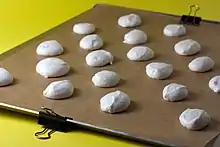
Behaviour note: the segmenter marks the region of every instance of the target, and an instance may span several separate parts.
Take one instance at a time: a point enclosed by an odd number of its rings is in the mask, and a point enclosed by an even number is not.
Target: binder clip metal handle
[[[182,15],[180,22],[182,24],[197,25],[197,26],[200,25],[201,19],[202,21],[201,17],[197,17],[196,15],[197,13],[200,9],[201,8],[197,5],[191,5],[190,7],[190,11],[188,15]],[[193,16],[192,14],[193,12]]]
[[[66,117],[64,117],[56,113],[51,109],[43,107],[42,107],[40,112],[39,113],[38,120],[38,124],[42,125],[44,129],[41,131],[35,133],[35,136],[39,139],[50,139],[52,134],[57,131],[63,132],[67,132],[72,130],[74,125],[66,120],[72,120],[72,118]]]

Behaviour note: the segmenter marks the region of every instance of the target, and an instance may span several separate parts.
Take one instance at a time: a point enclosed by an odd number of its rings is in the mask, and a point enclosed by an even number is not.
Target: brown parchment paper
[[[186,26],[187,34],[182,37],[167,37],[163,35],[163,29],[167,24],[178,23],[181,18],[152,12],[106,5],[96,5],[94,8],[31,40],[2,55],[0,64],[14,75],[15,81],[13,85],[0,88],[0,102],[37,111],[42,106],[50,108],[62,115],[71,117],[78,121],[127,133],[144,138],[149,138],[180,146],[195,147],[202,147],[219,132],[219,128],[220,114],[219,110],[220,102],[220,96],[209,89],[208,84],[209,80],[214,76],[220,74],[220,25],[203,21],[199,27],[191,26]],[[94,24],[97,28],[96,33],[102,37],[105,43],[103,48],[109,51],[114,55],[115,59],[113,64],[100,68],[91,68],[87,66],[85,60],[86,52],[79,48],[79,40],[84,36],[75,34],[72,31],[73,24],[81,22],[89,22]],[[156,56],[153,60],[146,62],[132,62],[127,59],[126,54],[132,46],[128,45],[122,43],[124,34],[132,29],[122,28],[117,25],[117,21],[120,16],[131,13],[139,14],[144,24],[137,28],[146,32],[148,36],[147,46],[155,50]],[[60,42],[65,48],[65,54],[57,56],[69,63],[72,69],[66,77],[46,79],[35,73],[35,65],[43,58],[36,55],[36,47],[41,41],[54,39]],[[132,101],[130,108],[124,113],[112,115],[101,112],[99,106],[99,100],[103,95],[117,89],[126,92],[130,97]],[[209,127],[201,131],[189,131],[182,127],[179,122],[178,117],[187,108],[200,108],[205,110],[212,116],[213,120]],[[61,100],[48,100],[42,96],[42,91],[50,82],[63,79],[68,79],[72,81],[76,89],[74,96],[69,99]],[[171,82],[176,82],[188,86],[190,93],[188,99],[184,101],[175,103],[167,102],[162,99],[162,88]],[[166,80],[153,80],[147,77],[145,73],[145,66],[149,63],[154,61],[160,61],[172,64],[174,68],[174,72],[170,78]],[[120,76],[122,80],[118,86],[114,88],[98,88],[94,87],[91,81],[91,77],[97,72],[104,69],[116,71]],[[190,57],[183,57],[176,54],[173,49],[174,44],[179,41],[188,38],[192,38],[199,42],[202,48],[201,53]],[[216,65],[212,71],[205,73],[195,73],[188,70],[188,63],[196,57],[206,55],[214,59]]]

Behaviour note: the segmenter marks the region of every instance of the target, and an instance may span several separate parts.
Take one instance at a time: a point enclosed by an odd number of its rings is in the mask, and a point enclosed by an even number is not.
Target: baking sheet
[[[196,147],[202,147],[215,136],[219,131],[220,114],[218,110],[220,103],[219,95],[211,91],[208,87],[208,83],[211,77],[220,74],[220,60],[219,56],[220,52],[220,43],[219,39],[220,35],[220,25],[203,21],[199,27],[191,26],[186,26],[187,30],[187,34],[182,37],[167,37],[163,35],[163,29],[165,25],[173,23],[179,23],[180,18],[152,12],[107,5],[99,4],[86,12],[31,40],[1,55],[0,65],[10,71],[15,78],[15,83],[10,86],[0,88],[0,102],[19,107],[36,111],[42,106],[50,108],[62,115],[71,117],[77,121],[126,133],[135,136],[143,138],[149,138],[161,141],[168,144],[174,144],[179,146]],[[97,28],[96,33],[102,37],[105,43],[104,48],[109,51],[114,55],[115,59],[113,64],[100,68],[91,68],[87,66],[85,60],[86,52],[79,48],[79,40],[84,36],[75,34],[72,31],[73,24],[81,22],[89,22],[94,24]],[[132,29],[121,28],[117,24],[117,20],[121,15],[135,13],[139,15],[143,21],[143,25],[137,28],[144,30],[147,34],[149,39],[146,45],[155,51],[156,56],[153,60],[146,62],[133,62],[128,60],[126,54],[132,46],[126,45],[122,43],[124,34]],[[36,47],[41,41],[54,39],[60,42],[65,48],[65,54],[57,56],[69,63],[72,69],[66,77],[46,79],[35,73],[35,65],[43,58],[36,55]],[[117,89],[128,93],[132,101],[130,108],[125,113],[111,115],[101,112],[99,106],[99,100],[103,95]],[[186,108],[201,108],[208,112],[213,118],[212,122],[209,127],[202,131],[188,131],[179,124],[178,117]],[[68,79],[72,81],[76,89],[74,96],[69,99],[61,100],[48,100],[42,96],[42,92],[47,85],[54,80]],[[190,92],[188,100],[174,103],[166,102],[162,99],[162,88],[171,82],[176,82],[188,86]],[[145,66],[149,63],[155,61],[163,61],[174,65],[174,72],[168,80],[153,80],[147,77],[145,73]],[[91,77],[97,72],[104,69],[116,71],[120,76],[122,80],[118,86],[114,88],[98,88],[94,87],[91,81]],[[179,56],[173,51],[173,47],[176,42],[188,38],[192,38],[199,42],[202,47],[201,53],[190,57],[183,57]],[[188,70],[188,63],[194,58],[203,55],[207,55],[214,59],[216,63],[214,70],[206,73],[194,73]]]

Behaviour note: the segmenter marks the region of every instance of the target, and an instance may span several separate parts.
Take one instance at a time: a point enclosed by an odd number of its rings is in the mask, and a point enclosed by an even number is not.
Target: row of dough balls
[[[140,17],[136,14],[130,14],[122,16],[118,19],[118,25],[125,28],[128,28],[140,26],[142,22]],[[183,25],[171,24],[169,25],[167,25],[164,29],[164,31],[163,31],[166,36],[179,36],[184,35],[186,31],[184,26]],[[79,23],[75,25],[74,24],[73,31],[78,34],[87,35],[95,32],[95,26],[93,24],[89,23]]]
[[[95,34],[90,34],[85,36],[80,40],[79,44],[80,48],[90,51],[96,50],[102,48],[104,44],[104,43],[102,39],[99,35]],[[124,39],[123,43],[134,45],[136,45],[144,43],[147,41],[147,36],[143,31],[136,29],[134,29],[124,35]],[[83,25],[86,23],[79,23],[81,24],[76,24],[75,26],[79,25]]]
[[[74,88],[71,83],[71,82],[67,80],[63,80],[61,81],[56,81],[49,84],[43,92],[43,95],[48,98],[55,99],[60,99],[69,97],[73,94],[74,90]],[[1,87],[6,86],[8,86],[12,84],[14,80],[14,77],[4,68],[0,68],[0,85]]]
[[[95,34],[89,35],[86,34],[94,33],[95,29],[94,25],[87,23],[80,23],[75,25],[74,24],[73,31],[78,34],[86,35],[87,35],[81,39],[79,45],[82,49],[88,50],[92,50],[93,51],[87,54],[86,58],[86,62],[88,66],[94,67],[98,67],[103,66],[107,64],[112,64],[113,60],[114,60],[113,56],[110,52],[103,50],[100,49],[103,45],[103,42],[101,38],[97,35]],[[103,96],[100,100],[100,107],[103,112],[112,113],[116,113],[124,111],[128,108],[130,104],[130,100],[129,96],[125,93],[121,91],[117,90],[118,91],[111,92]],[[101,70],[103,71],[98,72],[92,77],[92,81],[95,86],[104,88],[117,86],[116,85],[120,82],[120,78],[116,72],[105,70]],[[97,50],[95,49],[99,49],[101,50],[94,51],[93,50]]]
[[[173,66],[170,64],[163,62],[151,62],[153,63],[149,63],[146,67],[146,73],[150,78],[155,79],[161,80],[163,79],[167,79],[172,74],[173,70]],[[213,68],[215,64],[213,60],[210,57],[206,56],[201,56],[203,57],[198,57],[192,60],[188,65],[188,67],[191,71],[196,72],[200,72],[200,73],[209,71]],[[220,79],[215,77],[213,78],[217,80],[219,80]],[[220,85],[216,85],[216,86],[220,86]],[[211,86],[210,88],[212,89]]]
[[[95,32],[95,27],[93,24],[85,23],[74,24],[73,30],[75,33],[83,35],[87,35],[88,36],[83,37],[80,41],[79,46],[83,49],[93,51],[86,55],[86,64],[92,67],[97,67],[104,66],[107,64],[112,64],[113,60],[114,60],[113,56],[110,52],[100,49],[103,45],[103,40],[97,35],[96,34],[88,35]],[[103,96],[100,100],[100,107],[103,112],[112,113],[118,113],[124,111],[128,108],[130,104],[130,100],[129,96],[125,93],[121,91],[117,90],[118,91],[111,92]],[[98,72],[92,77],[92,81],[95,86],[104,88],[117,86],[116,85],[120,82],[120,78],[116,72],[105,70],[101,70],[103,71]],[[99,49],[101,50],[96,50]]]
[[[103,50],[99,48],[102,48],[104,43],[100,36],[99,36],[96,34],[90,34],[92,33],[96,32],[94,31],[96,30],[94,25],[89,23],[78,23],[73,26],[73,32],[78,33],[76,34],[87,35],[80,40],[79,44],[80,48],[84,49],[88,51],[92,51],[91,53],[87,54],[86,59],[85,58],[87,65],[88,65],[92,67],[97,67],[104,66],[107,64],[112,64],[112,63],[114,59],[111,53],[105,50]],[[93,51],[95,50],[97,50],[97,51]],[[99,50],[96,49],[100,49],[100,50]]]
[[[97,67],[104,66],[107,64],[112,64],[113,60],[114,60],[113,56],[110,52],[100,49],[103,45],[103,41],[102,40],[99,36],[95,34],[89,35],[87,34],[94,33],[95,29],[94,25],[87,23],[81,23],[74,25],[73,30],[73,31],[78,34],[87,35],[80,40],[79,46],[83,49],[88,50],[92,50],[86,57],[86,64],[92,67]],[[100,100],[100,107],[103,112],[112,113],[116,113],[124,111],[128,108],[130,104],[130,100],[129,96],[125,93],[121,91],[117,90],[118,91],[111,92],[103,96]],[[120,82],[120,78],[116,72],[105,70],[101,70],[103,71],[98,72],[92,77],[92,81],[95,86],[104,88],[117,86],[116,85]]]
[[[89,23],[78,23],[73,26],[73,32],[78,33],[76,34],[87,35],[81,39],[79,45],[82,49],[89,50],[93,50],[100,49],[102,46],[103,48],[103,41],[100,36],[99,36],[96,34],[90,34],[95,32],[95,27],[93,24]],[[133,30],[129,32],[124,35],[124,41],[122,42],[129,44],[141,44],[146,42],[147,40],[147,36],[143,31],[136,29]],[[119,21],[119,25],[124,27],[128,26],[132,27],[133,26],[139,25],[141,24],[141,20],[138,15],[132,14],[128,16],[130,18],[127,18],[127,16],[125,16],[121,18],[119,18],[118,23]]]
[[[93,50],[100,49],[103,45],[103,41],[100,36],[99,36],[96,34],[90,34],[95,32],[95,27],[93,24],[89,23],[78,23],[73,26],[73,31],[78,34],[80,34],[87,35],[81,39],[79,45],[82,49],[89,50]],[[146,43],[147,39],[147,34],[141,30],[137,29],[135,29],[130,31],[124,35],[124,39],[123,43],[134,45],[143,44],[141,43]],[[130,14],[120,17],[118,20],[118,24],[122,27],[133,27],[141,25],[141,20],[139,16],[135,14]],[[185,34],[186,30],[184,26],[182,25],[174,24],[170,24],[165,27],[163,33],[167,36],[181,36]]]
[[[70,66],[64,61],[58,58],[54,57],[48,57],[38,62],[36,66],[36,72],[40,75],[46,78],[57,78],[66,75],[70,70]],[[72,96],[74,92],[74,87],[70,80],[59,80],[57,81],[51,82],[43,91],[43,96],[50,99],[61,99],[68,98]]]
[[[46,78],[55,78],[63,76],[67,74],[70,70],[70,66],[66,62],[61,59],[54,57],[55,56],[59,56],[57,55],[63,54],[64,50],[63,47],[58,41],[54,40],[49,40],[43,42],[39,44],[36,50],[37,55],[48,57],[38,62],[36,66],[36,72],[40,75]],[[68,98],[72,96],[74,92],[74,87],[70,80],[60,80],[59,81],[55,81],[50,83],[43,91],[43,96],[50,99],[61,99]]]

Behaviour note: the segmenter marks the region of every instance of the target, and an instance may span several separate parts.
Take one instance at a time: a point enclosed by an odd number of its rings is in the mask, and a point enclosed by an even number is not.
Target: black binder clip
[[[68,122],[67,119],[71,119],[73,118],[65,117],[64,117],[56,113],[52,110],[51,109],[42,107],[41,109],[42,109],[39,113],[38,120],[38,124],[43,125],[43,130],[39,132],[36,132],[35,135],[38,139],[50,139],[52,134],[57,131],[63,132],[67,132],[71,131],[73,127],[72,124],[73,123]],[[47,136],[44,135],[47,133]]]
[[[197,26],[200,25],[201,19],[202,21],[201,17],[197,17],[196,15],[200,8],[198,5],[191,5],[190,7],[190,11],[188,15],[182,15],[180,22],[182,24],[184,24],[197,25]],[[191,14],[194,10],[194,14],[192,16]]]

